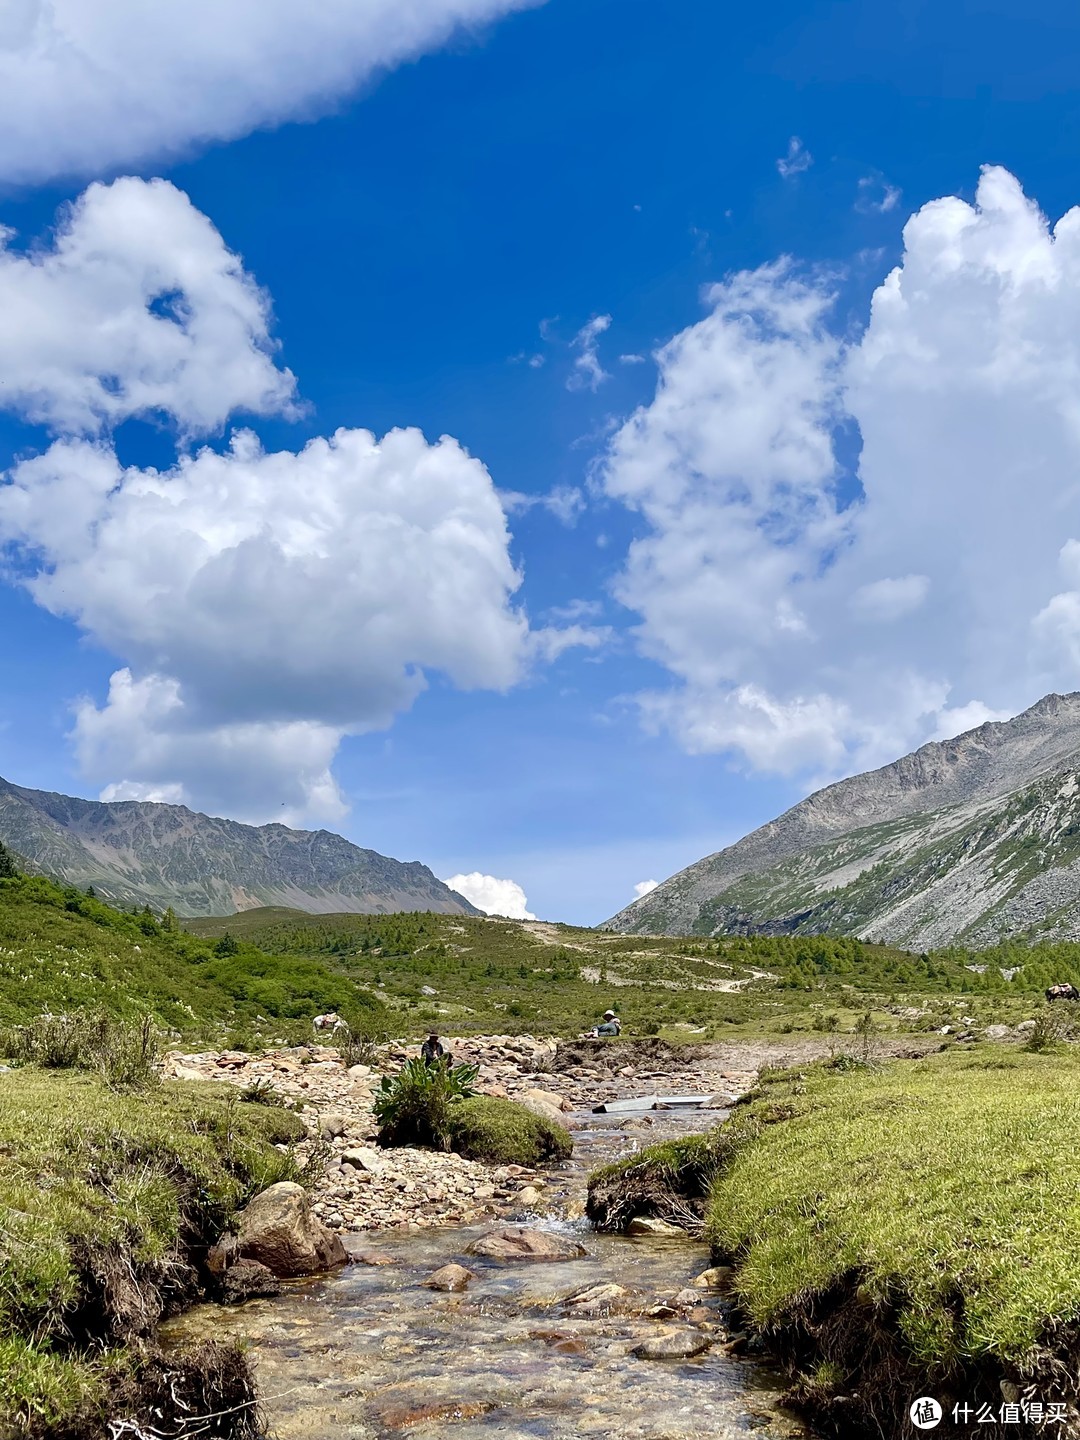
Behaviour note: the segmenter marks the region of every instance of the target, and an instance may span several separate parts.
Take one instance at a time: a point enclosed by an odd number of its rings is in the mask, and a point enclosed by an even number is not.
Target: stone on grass
[[[259,1261],[275,1276],[286,1278],[325,1271],[346,1262],[348,1257],[341,1241],[314,1214],[304,1187],[294,1182],[278,1182],[256,1196],[240,1214],[235,1246],[238,1257]]]
[[[423,1284],[429,1288],[450,1292],[459,1292],[466,1289],[470,1281],[476,1278],[475,1273],[465,1267],[455,1263],[450,1263],[441,1267],[431,1274]]]
[[[585,1247],[575,1240],[553,1233],[522,1227],[505,1227],[490,1232],[480,1237],[468,1247],[467,1254],[503,1262],[530,1261],[562,1261],[579,1258],[588,1254]]]

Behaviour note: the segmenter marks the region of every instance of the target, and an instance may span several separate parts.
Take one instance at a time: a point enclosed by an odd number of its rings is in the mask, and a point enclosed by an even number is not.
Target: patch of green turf
[[[0,1075],[0,1424],[37,1427],[105,1395],[110,1358],[129,1336],[149,1330],[168,1297],[181,1297],[193,1280],[187,1262],[189,1249],[217,1238],[239,1206],[269,1183],[297,1176],[292,1154],[274,1147],[296,1140],[304,1129],[297,1115],[278,1108],[242,1104],[231,1087],[165,1082],[141,1093],[119,1093],[85,1073],[24,1068]]]
[[[573,1147],[572,1138],[564,1127],[534,1114],[522,1105],[498,1098],[479,1096],[456,1103],[450,1108],[448,1120],[452,1149],[468,1158],[496,1164],[515,1164],[525,1166],[569,1158]]]
[[[816,1066],[800,1077],[775,1078],[735,1120],[730,1161],[714,1184],[707,1229],[716,1250],[737,1258],[736,1292],[758,1326],[780,1326],[815,1297],[855,1276],[860,1297],[892,1317],[913,1362],[944,1367],[989,1358],[1020,1363],[1033,1355],[1052,1326],[1080,1318],[1080,1249],[1072,1242],[1080,1224],[1080,1056],[1073,1052],[1045,1055],[999,1050],[940,1055],[883,1068],[859,1067],[843,1074]]]

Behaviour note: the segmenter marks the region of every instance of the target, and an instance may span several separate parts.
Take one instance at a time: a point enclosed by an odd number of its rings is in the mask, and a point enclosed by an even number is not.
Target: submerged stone
[[[450,1292],[459,1292],[466,1289],[470,1281],[476,1278],[474,1272],[465,1267],[455,1263],[450,1263],[441,1267],[430,1275],[423,1283],[428,1288]]]
[[[467,1253],[502,1262],[527,1261],[563,1261],[583,1257],[588,1253],[582,1244],[565,1236],[522,1227],[505,1227],[490,1232],[480,1237],[468,1247]]]
[[[701,1354],[711,1348],[713,1342],[709,1337],[697,1331],[687,1330],[672,1332],[652,1337],[635,1346],[630,1353],[637,1358],[652,1360],[685,1359]]]

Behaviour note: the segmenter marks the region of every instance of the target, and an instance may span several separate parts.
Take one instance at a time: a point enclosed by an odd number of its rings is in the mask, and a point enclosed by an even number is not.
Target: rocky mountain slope
[[[419,862],[404,863],[356,846],[330,831],[297,831],[276,823],[258,827],[196,813],[183,806],[144,802],[96,802],[21,787],[0,779],[0,838],[31,869],[82,888],[92,885],[101,898],[120,905],[147,904],[159,911],[171,905],[180,916],[219,915],[264,905],[281,905],[314,912],[382,913],[420,910],[473,915],[481,913]]]
[[[666,934],[839,933],[884,940],[917,950],[954,941],[983,946],[1008,937],[1080,939],[1080,693],[1048,696],[1011,721],[985,724],[951,740],[930,743],[894,763],[826,787],[735,844],[688,867],[608,921],[608,927],[625,932]]]

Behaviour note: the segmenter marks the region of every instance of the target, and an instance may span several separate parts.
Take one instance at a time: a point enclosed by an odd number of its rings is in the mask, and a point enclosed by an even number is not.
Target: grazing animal
[[[313,1030],[316,1034],[326,1031],[333,1033],[340,1029],[345,1028],[345,1023],[340,1016],[333,1012],[315,1016],[313,1020]]]
[[[1047,1002],[1061,999],[1075,1001],[1080,999],[1080,992],[1075,985],[1068,983],[1061,983],[1050,986],[1045,992]]]

